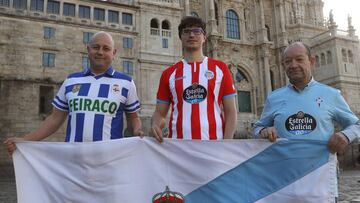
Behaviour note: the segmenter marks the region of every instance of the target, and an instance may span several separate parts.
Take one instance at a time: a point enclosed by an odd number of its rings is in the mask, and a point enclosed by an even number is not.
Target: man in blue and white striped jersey
[[[40,128],[26,135],[21,139],[35,141],[41,140],[49,136],[60,128],[67,117],[68,119],[66,137],[66,142],[83,142],[116,139],[123,137],[123,114],[125,111],[128,126],[132,131],[133,135],[138,136],[142,136],[141,123],[137,112],[140,108],[139,100],[137,96],[136,89],[133,79],[126,75],[116,71],[111,67],[116,51],[111,35],[105,32],[98,32],[92,38],[87,48],[90,61],[90,69],[69,75],[62,85],[52,103],[54,107],[52,113],[43,123]],[[18,138],[9,138],[4,142],[7,146],[9,152],[11,155],[16,148],[14,140]]]

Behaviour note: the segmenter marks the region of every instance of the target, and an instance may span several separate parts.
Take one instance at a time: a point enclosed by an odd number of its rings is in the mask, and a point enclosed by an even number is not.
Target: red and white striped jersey
[[[210,140],[223,139],[224,129],[224,120],[222,114],[221,106],[222,100],[228,97],[236,96],[236,91],[234,87],[231,74],[226,64],[220,61],[205,57],[203,61],[190,63],[184,60],[180,61],[167,69],[163,72],[160,81],[157,97],[157,103],[171,104],[171,114],[169,124],[169,137],[177,139],[193,139]]]

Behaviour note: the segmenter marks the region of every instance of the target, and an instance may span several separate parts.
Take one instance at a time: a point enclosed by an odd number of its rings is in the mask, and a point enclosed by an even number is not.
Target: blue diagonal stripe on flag
[[[303,177],[310,172],[320,167],[328,162],[329,154],[326,143],[322,141],[306,141],[302,140],[289,142],[286,140],[280,140],[253,157],[211,181],[207,184],[198,188],[190,193],[186,197],[186,203],[200,203],[198,202],[215,203],[223,202],[230,203],[241,203],[254,202],[272,193],[277,191]],[[290,155],[284,159],[284,154]]]

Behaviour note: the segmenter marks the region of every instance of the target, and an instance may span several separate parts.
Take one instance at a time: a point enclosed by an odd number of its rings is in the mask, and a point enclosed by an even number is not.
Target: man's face
[[[194,27],[187,27],[182,30],[181,35],[181,40],[183,48],[187,51],[195,51],[201,49],[204,42],[205,42],[206,38],[204,30],[202,30],[202,28],[192,26]]]
[[[90,43],[87,47],[90,64],[92,71],[97,72],[103,72],[107,70],[110,66],[113,60],[116,53],[113,42],[109,36],[105,34],[99,34],[92,39]]]
[[[287,49],[283,55],[282,64],[289,79],[292,84],[304,84],[310,81],[310,79],[312,76],[311,71],[313,66],[316,60],[312,57],[309,58],[306,48],[303,45],[299,44],[295,44],[288,48]]]

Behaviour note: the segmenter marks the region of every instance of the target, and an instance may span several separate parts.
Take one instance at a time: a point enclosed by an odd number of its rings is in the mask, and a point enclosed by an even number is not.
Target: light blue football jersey
[[[259,121],[255,123],[255,129],[257,126],[258,132],[254,133],[258,135],[259,131],[264,127],[274,126],[276,128],[279,137],[291,139],[307,139],[327,141],[334,132],[334,126],[333,121],[337,122],[344,128],[356,123],[358,119],[351,110],[340,93],[340,91],[336,89],[313,80],[301,91],[296,90],[292,85],[288,85],[272,92],[268,97],[261,117]],[[354,138],[348,138],[351,140]]]

